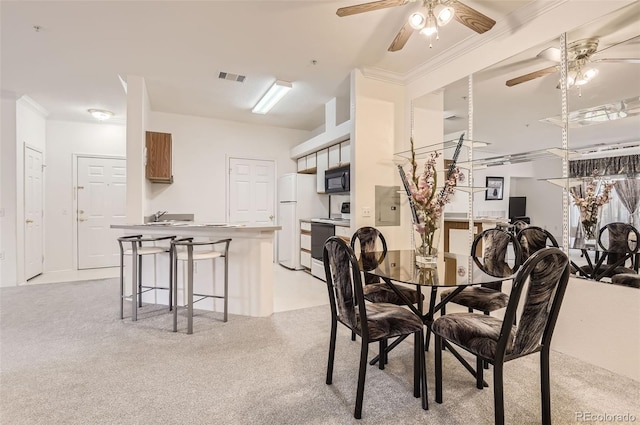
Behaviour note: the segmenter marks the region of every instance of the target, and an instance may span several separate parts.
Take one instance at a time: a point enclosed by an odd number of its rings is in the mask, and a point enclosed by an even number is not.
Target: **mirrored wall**
[[[486,186],[487,182],[502,181],[502,196],[493,196],[484,190],[472,195],[474,219],[495,218],[508,220],[515,216],[525,216],[530,223],[548,230],[563,245],[563,226],[568,225],[570,247],[577,246],[576,238],[580,238],[580,214],[571,197],[563,198],[563,188],[567,183],[562,180],[563,102],[560,84],[561,37],[558,36],[462,80],[453,83],[444,88],[444,140],[455,140],[463,131],[479,144],[474,144],[472,173],[474,186]],[[586,187],[586,176],[594,168],[609,181],[631,181],[634,188],[637,182],[634,163],[640,153],[640,38],[637,23],[640,19],[640,4],[636,3],[566,34],[566,51],[568,132],[567,136],[570,164],[569,170],[577,179],[571,179],[569,185]],[[640,226],[640,194],[622,196],[613,186],[609,201],[598,211],[598,226],[613,222],[630,223],[636,227]],[[449,215],[469,213],[467,193],[460,193],[447,208]],[[579,268],[585,265],[584,251],[570,249],[574,265]],[[569,216],[563,219],[563,205],[569,203]],[[610,276],[604,276],[600,281],[611,282]]]

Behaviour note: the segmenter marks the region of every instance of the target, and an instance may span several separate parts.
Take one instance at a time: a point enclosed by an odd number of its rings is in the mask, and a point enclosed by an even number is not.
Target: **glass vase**
[[[417,267],[434,266],[437,262],[438,249],[440,233],[440,228],[436,228],[431,231],[427,231],[420,233],[416,228],[415,239],[415,262]]]

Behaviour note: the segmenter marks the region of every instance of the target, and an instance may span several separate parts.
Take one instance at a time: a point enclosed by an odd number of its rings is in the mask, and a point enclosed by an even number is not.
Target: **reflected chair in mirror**
[[[387,251],[387,246],[385,238],[378,229],[371,227],[362,227],[353,234],[350,244],[352,249],[356,252],[356,244],[359,243],[360,247],[360,256],[364,273],[364,298],[368,301],[375,303],[380,302],[402,305],[407,304],[385,283],[380,281],[379,277],[367,273],[367,271],[375,269],[383,258]],[[415,288],[402,287],[401,291],[414,305],[425,299]],[[370,254],[375,252],[382,252],[382,259]]]
[[[474,238],[471,251],[474,262],[480,269],[491,276],[502,277],[509,276],[517,271],[521,263],[522,254],[520,245],[514,233],[495,228],[483,231]],[[502,280],[499,281],[465,288],[448,301],[467,307],[470,313],[477,309],[487,315],[496,310],[506,307],[509,296],[502,291]],[[440,296],[443,301],[453,290],[444,290]],[[513,258],[507,259],[510,246],[513,251]],[[477,255],[481,243],[482,245],[482,256]],[[442,306],[442,315],[446,314],[445,306]]]
[[[177,332],[177,315],[178,311],[177,292],[178,281],[177,276],[177,265],[178,261],[184,262],[186,266],[186,278],[183,288],[183,303],[187,308],[187,334],[193,334],[193,311],[194,303],[208,298],[219,299],[223,299],[223,322],[227,322],[228,296],[228,262],[229,246],[232,239],[224,239],[213,241],[207,241],[197,242],[193,240],[195,238],[182,238],[171,242],[171,246],[173,262],[173,273],[172,277],[174,292],[174,303],[173,332]],[[215,276],[215,258],[224,258],[224,274],[223,291],[222,295],[212,293],[206,294],[198,293],[194,293],[194,262],[202,260],[212,260],[214,269],[213,275]],[[216,245],[221,246],[219,249],[215,249]],[[194,301],[194,296],[200,297]]]
[[[173,241],[176,236],[156,237],[145,237],[142,235],[131,235],[118,238],[120,253],[120,318],[124,319],[124,300],[130,296],[124,295],[124,260],[125,256],[131,256],[132,272],[132,295],[129,297],[132,299],[132,321],[137,321],[138,309],[143,307],[143,294],[150,291],[163,290],[168,290],[168,306],[170,312],[172,309],[172,295],[171,268],[173,263],[169,246],[156,245],[160,241]],[[144,256],[152,256],[169,253],[169,279],[168,286],[157,286],[155,281],[153,286],[143,285],[142,260]],[[154,276],[154,280],[157,280],[157,276]]]
[[[618,274],[636,274],[638,271],[638,263],[640,235],[637,229],[628,223],[618,222],[613,222],[602,227],[598,233],[597,241],[598,249],[606,251],[606,256],[605,263],[599,266],[596,262],[596,272],[594,277],[597,281],[604,277],[611,278]],[[580,268],[589,275],[593,275],[593,270],[588,264]]]
[[[335,355],[337,327],[338,321],[361,337],[361,348],[354,417],[360,420],[362,413],[363,397],[367,365],[368,347],[371,342],[380,342],[380,366],[384,365],[386,356],[382,342],[390,338],[413,334],[415,339],[414,354],[414,397],[422,397],[422,408],[428,409],[426,394],[427,386],[423,338],[423,322],[416,314],[403,307],[386,303],[365,303],[360,266],[351,248],[343,239],[333,236],[324,243],[323,258],[331,311],[331,328],[326,380],[327,386],[332,384]]]
[[[504,319],[473,313],[455,313],[440,317],[433,322],[432,329],[435,335],[435,347],[436,402],[441,403],[443,399],[442,382],[442,347],[445,342],[454,344],[477,356],[477,388],[483,389],[482,361],[493,364],[494,405],[495,425],[504,425],[503,363],[540,351],[542,424],[551,424],[549,357],[551,340],[569,277],[569,259],[559,248],[551,247],[541,249],[530,257],[520,269],[515,277]],[[520,311],[519,326],[513,325],[518,311]],[[517,309],[524,291],[525,295],[522,307]]]
[[[518,231],[516,237],[520,245],[522,253],[522,261],[524,261],[534,253],[545,247],[559,247],[559,244],[553,235],[545,229],[537,226],[527,226]]]

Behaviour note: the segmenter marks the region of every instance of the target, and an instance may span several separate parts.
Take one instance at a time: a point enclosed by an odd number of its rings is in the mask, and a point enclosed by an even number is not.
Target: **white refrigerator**
[[[316,175],[291,173],[281,176],[278,180],[278,225],[282,226],[281,230],[277,231],[278,247],[278,262],[284,267],[295,270],[302,269],[300,262],[300,220],[304,219],[328,217],[328,196],[316,193]]]

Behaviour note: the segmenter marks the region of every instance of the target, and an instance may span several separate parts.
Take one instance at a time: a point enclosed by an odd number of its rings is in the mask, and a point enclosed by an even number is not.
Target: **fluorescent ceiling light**
[[[104,121],[107,120],[113,116],[115,114],[112,112],[107,110],[95,109],[88,109],[88,112],[96,119],[100,121]]]
[[[252,110],[253,113],[262,114],[266,114],[278,101],[282,99],[285,95],[292,87],[292,83],[284,81],[277,80],[269,89],[263,97],[259,101]]]

